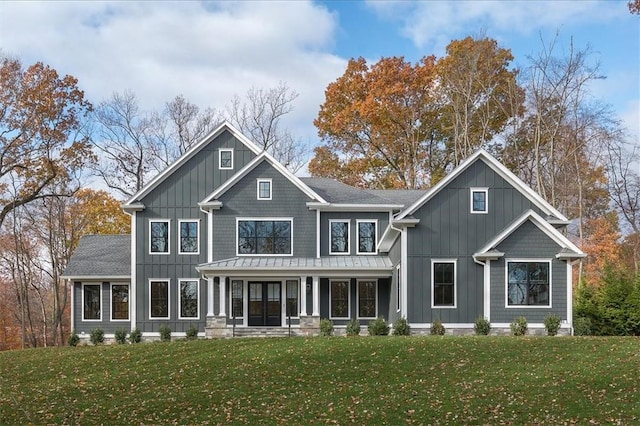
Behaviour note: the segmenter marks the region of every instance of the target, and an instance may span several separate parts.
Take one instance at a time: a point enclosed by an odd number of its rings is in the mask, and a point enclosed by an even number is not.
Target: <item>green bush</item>
[[[561,318],[557,315],[553,314],[549,314],[544,318],[543,322],[548,336],[555,336],[560,328],[561,322]]]
[[[475,320],[474,325],[474,330],[476,335],[487,335],[489,334],[491,329],[491,325],[488,319],[484,317],[480,316]]]
[[[397,336],[408,336],[411,334],[411,330],[407,320],[403,317],[401,317],[396,320],[393,324],[392,333],[392,335]]]
[[[370,336],[385,336],[389,334],[389,326],[383,317],[379,317],[369,321],[368,327],[368,331]]]
[[[349,336],[356,336],[360,334],[361,328],[359,320],[355,319],[352,319],[347,323],[346,328],[346,335]]]
[[[574,319],[574,336],[590,336],[592,332],[591,331],[591,322],[590,318],[584,317],[578,317]]]
[[[523,336],[526,334],[528,326],[526,318],[521,316],[517,318],[510,324],[510,328],[513,336]]]
[[[192,324],[186,332],[186,339],[189,340],[193,340],[197,339],[198,329],[194,326]]]
[[[142,334],[138,327],[136,327],[131,331],[129,335],[129,339],[130,343],[134,344],[135,343],[140,343],[142,339]]]
[[[93,345],[96,345],[104,343],[104,331],[100,328],[95,328],[90,331],[90,340]]]
[[[320,335],[328,337],[328,336],[332,336],[334,332],[334,328],[333,323],[332,321],[326,318],[322,318],[320,321]]]
[[[125,344],[127,340],[127,334],[126,330],[120,329],[121,330],[116,330],[115,335],[115,341],[119,344]]]
[[[75,331],[71,331],[73,332],[69,335],[68,342],[69,346],[76,347],[78,344],[80,340],[80,339],[76,332]]]
[[[441,336],[445,334],[446,330],[440,319],[437,319],[432,322],[430,333],[432,335],[439,335]]]
[[[167,342],[171,340],[171,330],[168,326],[164,325],[159,326],[160,340],[163,342]]]

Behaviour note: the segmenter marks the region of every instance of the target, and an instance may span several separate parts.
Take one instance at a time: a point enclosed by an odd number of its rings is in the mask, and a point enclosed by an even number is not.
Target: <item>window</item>
[[[179,254],[199,254],[199,221],[195,220],[181,220],[179,223]]]
[[[101,284],[83,284],[83,320],[87,321],[97,321],[101,320]]]
[[[270,179],[257,179],[257,200],[272,200],[272,192],[271,188],[272,180]]]
[[[150,220],[150,254],[169,254],[169,220]]]
[[[292,255],[292,220],[238,220],[238,236],[237,255]]]
[[[179,283],[179,319],[197,319],[199,316],[199,284],[198,280],[181,280]]]
[[[349,254],[349,221],[341,220],[329,220],[330,234],[330,254]]]
[[[157,281],[150,281],[150,319],[169,319],[169,280],[159,280]]]
[[[111,320],[129,320],[129,284],[111,284]]]
[[[550,261],[509,261],[507,264],[507,306],[550,306]]]
[[[456,307],[455,292],[455,286],[456,262],[448,260],[446,261],[432,261],[432,307]]]
[[[376,254],[376,247],[377,233],[376,235],[377,221],[357,221],[358,243],[358,247],[357,254]]]
[[[297,280],[286,280],[286,313],[287,317],[299,317],[299,286]]]
[[[231,293],[232,299],[232,310],[231,315],[235,318],[243,317],[243,281],[239,280],[233,280],[232,283]]]
[[[233,169],[233,149],[220,149],[219,152],[219,169],[224,170],[229,170]]]
[[[357,288],[358,306],[358,318],[377,318],[377,280],[359,280]]]
[[[349,287],[350,283],[349,280],[337,280],[333,281],[330,281],[330,318],[350,318],[349,307]]]
[[[488,188],[470,188],[470,194],[471,213],[488,213]]]

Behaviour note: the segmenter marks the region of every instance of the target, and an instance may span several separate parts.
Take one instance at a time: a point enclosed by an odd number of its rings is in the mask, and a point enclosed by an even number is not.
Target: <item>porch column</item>
[[[212,277],[208,277],[207,280],[207,316],[210,317],[214,316],[214,278]]]
[[[220,295],[219,312],[218,316],[226,316],[226,277],[224,276],[220,276],[219,279],[219,290]]]
[[[313,275],[312,280],[313,307],[313,311],[312,315],[314,316],[318,316],[320,315],[319,310],[319,278],[318,276],[314,276]]]
[[[300,292],[301,298],[300,302],[301,302],[300,316],[307,316],[307,292],[306,287],[307,277],[305,276],[301,276],[300,279]]]

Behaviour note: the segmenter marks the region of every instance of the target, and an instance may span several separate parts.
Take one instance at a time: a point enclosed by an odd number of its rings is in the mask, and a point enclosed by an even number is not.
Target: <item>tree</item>
[[[635,14],[640,15],[640,0],[632,0],[628,2],[628,7],[631,14]]]

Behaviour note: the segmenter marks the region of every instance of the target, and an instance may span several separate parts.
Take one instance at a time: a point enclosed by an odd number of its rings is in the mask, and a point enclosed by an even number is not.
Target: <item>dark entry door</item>
[[[249,282],[249,311],[248,326],[281,326],[281,282]]]

